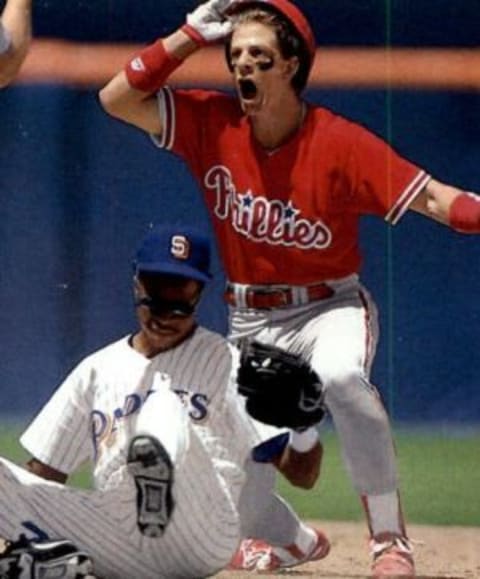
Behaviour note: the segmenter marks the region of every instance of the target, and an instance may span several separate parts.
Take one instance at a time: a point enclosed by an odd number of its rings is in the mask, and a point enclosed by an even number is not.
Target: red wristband
[[[479,234],[480,232],[480,197],[470,192],[458,195],[451,204],[449,212],[449,223],[451,227],[457,231],[464,233]]]
[[[133,88],[149,93],[153,93],[159,90],[163,86],[170,75],[183,61],[166,52],[162,39],[158,41],[142,50],[139,54],[130,61],[125,68],[126,75],[129,83]]]

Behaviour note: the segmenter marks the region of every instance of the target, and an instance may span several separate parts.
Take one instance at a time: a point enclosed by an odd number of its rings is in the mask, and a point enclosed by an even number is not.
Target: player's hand
[[[203,46],[214,43],[226,37],[231,31],[232,25],[226,14],[227,10],[238,0],[211,0],[202,4],[192,12],[187,15],[186,24],[182,27],[182,31],[198,44]]]

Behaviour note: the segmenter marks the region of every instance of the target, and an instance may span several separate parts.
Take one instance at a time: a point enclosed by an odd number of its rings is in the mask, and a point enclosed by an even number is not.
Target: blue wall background
[[[479,8],[477,0],[374,0],[296,0],[309,19],[318,40],[323,45],[354,45],[371,46],[389,42],[397,46],[450,46],[454,45],[477,46],[479,38],[478,28]],[[145,41],[166,33],[183,23],[184,15],[195,8],[202,0],[143,0],[139,3],[132,0],[105,0],[101,3],[82,0],[35,0],[34,14],[36,35],[95,41],[111,40],[120,41]]]
[[[79,90],[62,86],[12,86],[0,93],[0,345],[0,407],[3,414],[28,418],[41,407],[70,368],[88,353],[135,328],[130,263],[134,247],[151,222],[192,220],[209,232],[210,225],[194,183],[181,162],[167,153],[159,153],[144,134],[104,115],[98,104],[95,90]],[[363,221],[362,237],[365,259],[363,278],[380,307],[382,337],[373,375],[395,420],[460,424],[480,422],[480,374],[478,366],[480,339],[480,278],[478,237],[460,235],[417,215],[408,214],[394,230],[374,218]],[[307,98],[363,123],[392,142],[397,149],[440,179],[480,192],[479,93],[357,90],[308,91]],[[457,4],[436,0],[437,27],[430,20],[431,2],[393,2],[367,1],[323,2],[321,15],[314,0],[301,4],[314,20],[316,32],[324,44],[383,44],[389,36],[394,43],[410,45],[474,45],[478,40],[478,1],[464,1]],[[36,34],[90,40],[135,40],[146,41],[180,23],[193,2],[164,2],[143,0],[141,14],[134,2],[62,3],[52,0],[35,4]],[[200,319],[207,327],[226,332],[222,268],[215,257],[215,278],[201,304]],[[458,25],[463,26],[460,43]]]

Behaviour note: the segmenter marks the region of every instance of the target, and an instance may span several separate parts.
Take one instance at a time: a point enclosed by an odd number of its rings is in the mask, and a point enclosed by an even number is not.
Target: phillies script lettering
[[[262,196],[253,195],[251,190],[244,193],[237,192],[229,169],[221,165],[215,165],[206,174],[204,180],[205,187],[215,194],[214,214],[221,220],[230,220],[236,231],[254,241],[263,241],[275,245],[294,246],[302,249],[317,248],[325,248],[330,245],[332,236],[327,226],[320,220],[313,222],[300,217],[300,212],[290,200],[287,204],[280,200],[269,200]]]

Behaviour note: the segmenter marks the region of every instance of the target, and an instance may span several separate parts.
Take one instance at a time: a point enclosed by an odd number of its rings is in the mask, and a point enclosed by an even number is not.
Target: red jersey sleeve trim
[[[394,205],[386,215],[385,220],[389,222],[393,225],[397,224],[398,222],[407,210],[412,201],[417,197],[431,178],[431,176],[424,171],[420,171],[401,194]]]
[[[151,135],[151,137],[156,146],[167,150],[171,150],[173,146],[175,134],[175,106],[173,93],[169,86],[164,86],[157,92],[158,111],[163,130],[161,135]]]

